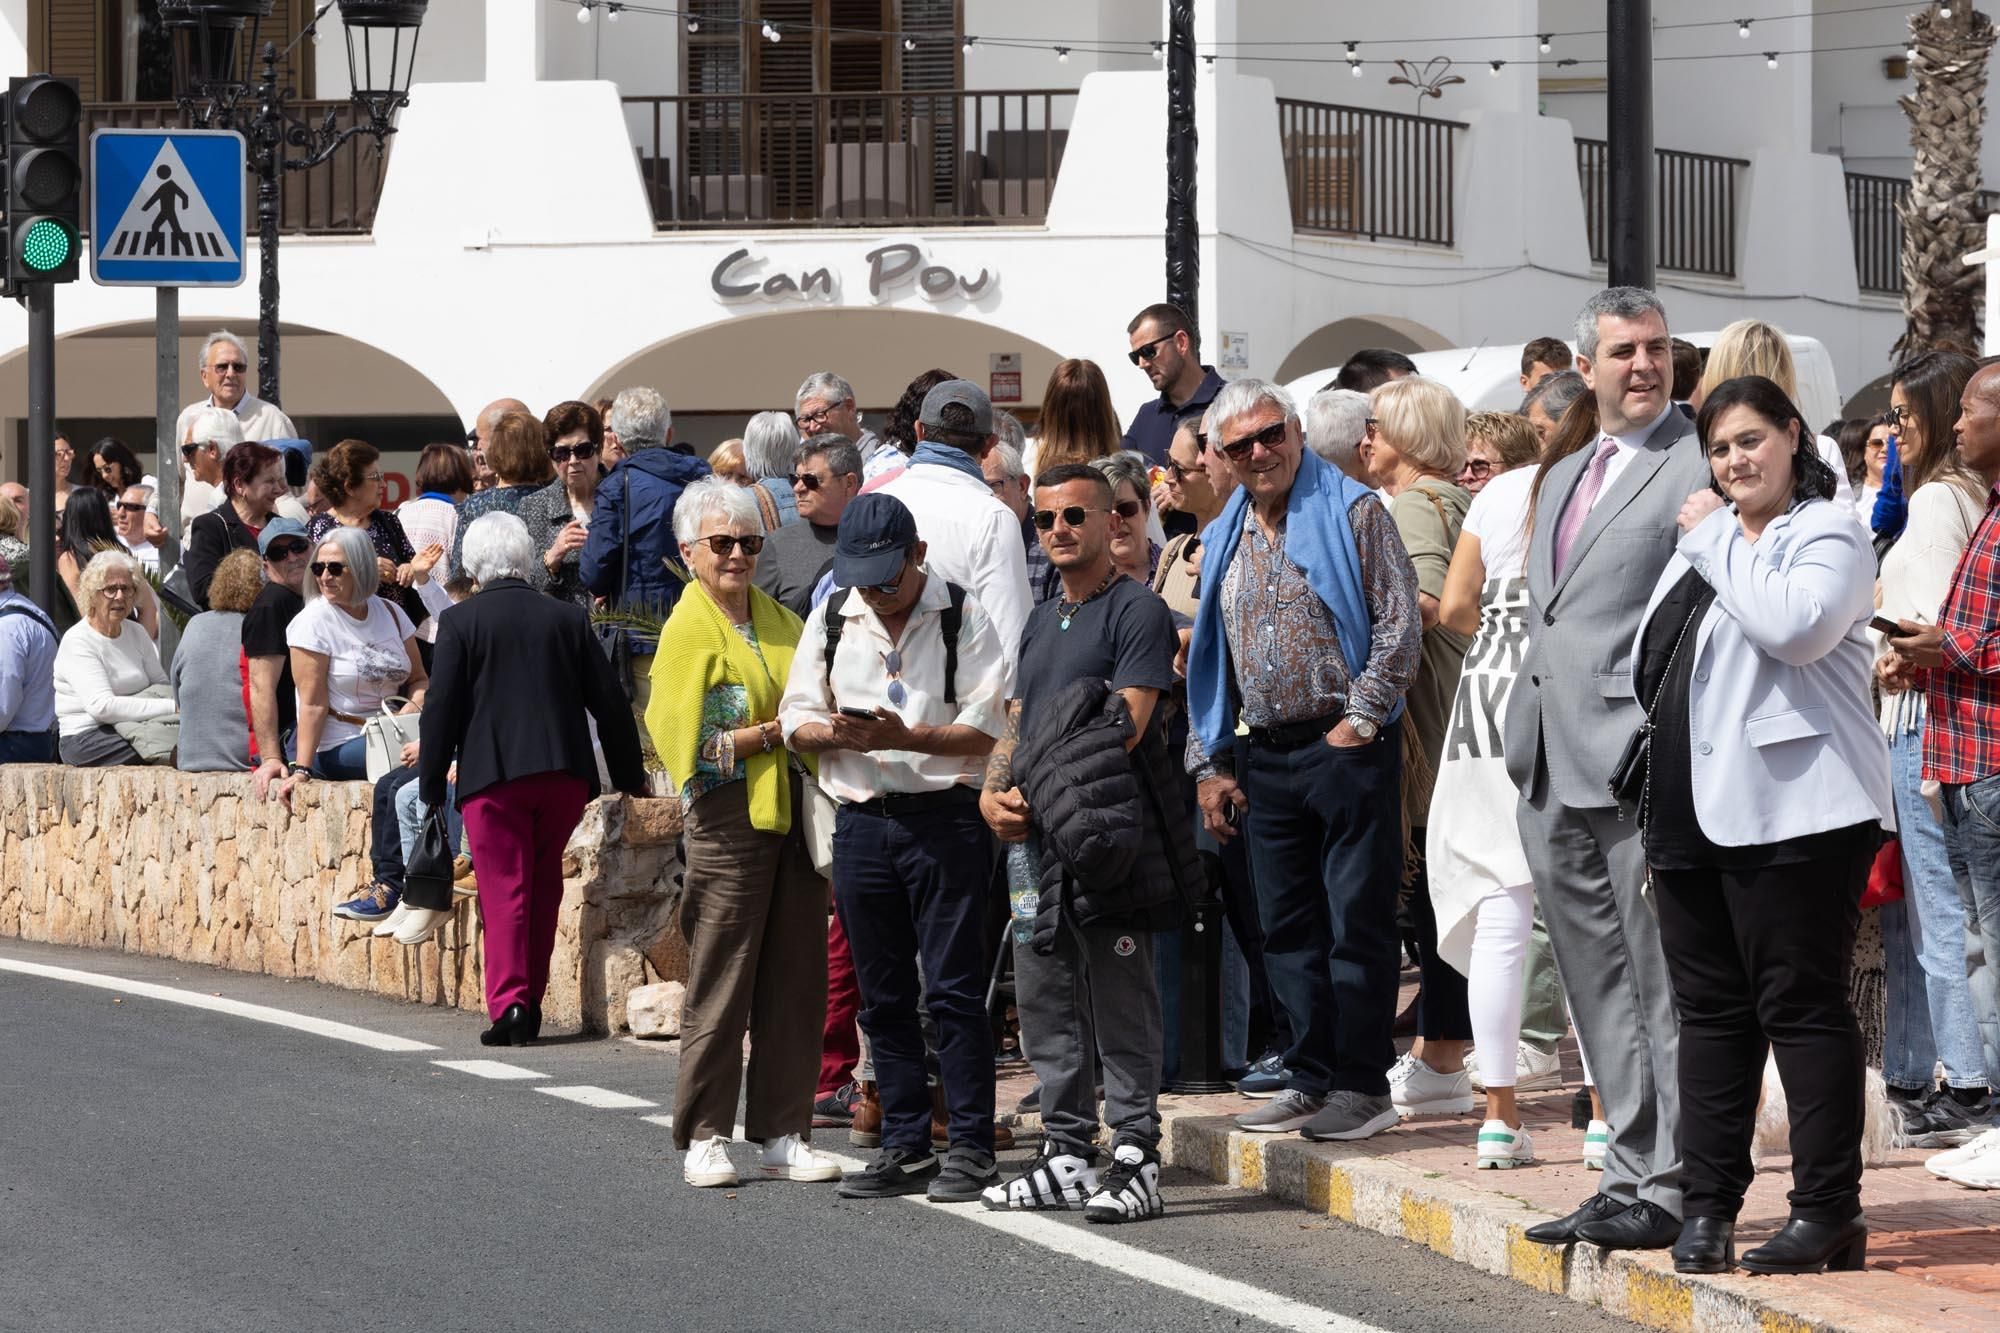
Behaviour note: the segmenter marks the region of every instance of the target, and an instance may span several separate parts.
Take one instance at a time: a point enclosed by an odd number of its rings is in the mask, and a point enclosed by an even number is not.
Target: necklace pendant
[[[1071,621],[1069,616],[1063,616],[1059,621],[1059,631],[1066,632],[1070,627]]]

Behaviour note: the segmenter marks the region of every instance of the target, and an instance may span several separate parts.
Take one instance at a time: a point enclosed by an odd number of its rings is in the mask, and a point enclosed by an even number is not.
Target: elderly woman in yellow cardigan
[[[800,619],[751,584],[764,537],[753,493],[709,477],[690,485],[674,506],[675,536],[695,582],[683,593],[662,632],[652,672],[646,728],[683,801],[686,872],[681,921],[690,952],[673,1132],[690,1186],[733,1186],[739,1176],[727,1153],[743,1080],[742,1039],[751,1036],[744,1127],[747,1139],[761,1144],[760,1172],[768,1177],[807,1181],[838,1180],[839,1165],[808,1147],[827,991],[827,884],[815,871],[803,834],[803,761],[785,751],[776,713],[802,629]]]

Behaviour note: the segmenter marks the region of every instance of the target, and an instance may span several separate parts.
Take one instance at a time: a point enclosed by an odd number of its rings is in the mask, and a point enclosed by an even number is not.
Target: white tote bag
[[[817,872],[824,877],[830,878],[833,859],[833,838],[838,805],[823,789],[810,773],[802,776],[803,798],[801,816],[803,834],[810,857]]]
[[[402,696],[393,696],[382,703],[380,713],[362,724],[367,778],[372,784],[401,764],[401,751],[405,744],[416,742],[419,738],[421,713],[400,714],[399,710],[410,702]]]

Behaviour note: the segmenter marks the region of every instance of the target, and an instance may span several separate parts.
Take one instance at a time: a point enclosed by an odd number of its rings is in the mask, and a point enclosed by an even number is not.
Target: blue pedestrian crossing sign
[[[240,285],[245,279],[246,162],[243,136],[233,131],[173,131],[98,129],[91,135],[91,273],[97,284],[163,287]]]

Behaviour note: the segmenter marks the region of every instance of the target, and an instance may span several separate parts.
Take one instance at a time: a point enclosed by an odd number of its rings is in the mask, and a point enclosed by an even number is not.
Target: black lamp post
[[[196,126],[240,130],[245,136],[249,170],[257,181],[260,260],[258,396],[281,406],[278,257],[280,215],[279,184],[281,172],[307,170],[322,163],[347,143],[365,133],[379,143],[394,132],[393,114],[407,104],[419,33],[429,0],[325,0],[283,53],[271,41],[262,44],[254,83],[250,67],[262,22],[270,17],[274,0],[160,0],[160,12],[173,37],[176,100]],[[341,129],[332,110],[316,125],[293,112],[294,91],[279,84],[278,62],[302,41],[337,2],[345,28],[352,105],[364,119]]]

